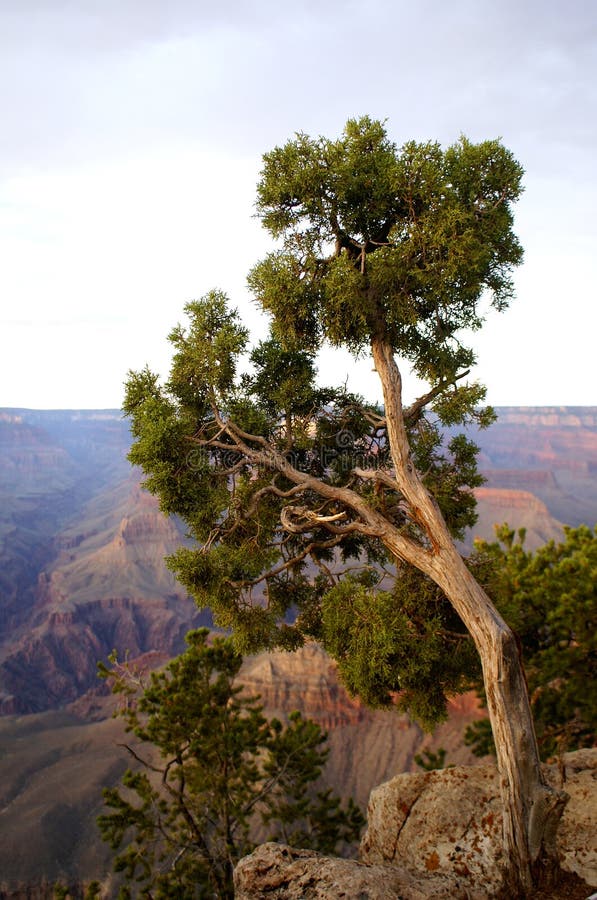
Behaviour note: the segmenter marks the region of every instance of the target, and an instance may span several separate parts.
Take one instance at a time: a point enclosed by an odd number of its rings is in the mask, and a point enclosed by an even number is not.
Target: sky
[[[168,331],[183,318],[183,304],[217,287],[227,292],[258,340],[267,327],[246,286],[247,272],[272,246],[254,215],[255,189],[264,153],[300,132],[337,138],[348,118],[366,114],[384,120],[394,142],[435,139],[447,146],[463,134],[475,141],[499,137],[525,167],[525,191],[516,208],[516,228],[526,256],[515,277],[517,296],[506,314],[491,313],[474,340],[479,362],[473,374],[488,386],[488,400],[495,405],[597,405],[595,386],[597,251],[597,4],[592,0],[319,0],[219,0],[0,0],[0,407],[57,408],[119,408],[127,371],[145,366],[167,375],[169,355]],[[355,363],[346,353],[325,351],[319,360],[322,382],[342,381],[374,400],[381,394],[369,359]],[[405,400],[412,399],[422,388],[406,375]]]

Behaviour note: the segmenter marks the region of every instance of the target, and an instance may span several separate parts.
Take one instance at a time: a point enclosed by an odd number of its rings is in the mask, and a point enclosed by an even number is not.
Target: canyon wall
[[[61,705],[87,690],[93,682],[96,661],[114,649],[136,653],[156,648],[177,653],[184,633],[191,626],[210,619],[200,615],[161,561],[185,538],[177,523],[164,521],[154,500],[139,489],[139,478],[125,459],[130,440],[127,425],[118,411],[50,411],[0,410],[0,711],[6,713],[39,711]],[[480,463],[488,483],[477,491],[479,521],[465,544],[470,548],[473,536],[492,537],[495,522],[527,529],[527,546],[534,547],[561,534],[562,524],[594,523],[597,519],[597,408],[507,408],[498,410],[498,422],[486,431],[468,430],[480,448]]]
[[[153,499],[139,488],[139,477],[127,464],[128,428],[117,411],[52,411],[0,410],[0,711],[0,829],[11,838],[0,847],[0,865],[4,886],[31,883],[66,875],[75,879],[105,873],[109,855],[98,842],[93,823],[100,806],[100,786],[116,781],[127,763],[118,744],[120,725],[109,718],[111,699],[96,679],[96,663],[116,648],[121,656],[147,654],[158,664],[182,649],[185,631],[210,619],[199,612],[165,567],[162,559],[185,539],[178,522],[165,520]],[[499,421],[484,433],[471,430],[488,483],[477,491],[479,523],[472,533],[491,539],[495,522],[526,528],[529,547],[560,537],[562,525],[597,522],[597,408],[498,409]],[[365,805],[371,786],[400,772],[414,770],[414,753],[444,746],[450,763],[471,762],[460,738],[466,723],[482,715],[473,697],[463,696],[452,704],[448,721],[430,738],[406,718],[391,712],[371,712],[349,697],[337,681],[332,664],[318,647],[307,647],[299,654],[269,654],[244,661],[242,680],[249,690],[261,694],[267,713],[282,717],[295,708],[318,720],[330,732],[329,784]]]

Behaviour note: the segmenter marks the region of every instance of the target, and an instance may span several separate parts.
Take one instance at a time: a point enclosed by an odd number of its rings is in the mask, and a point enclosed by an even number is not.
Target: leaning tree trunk
[[[548,788],[542,774],[526,682],[518,645],[515,636],[469,571],[456,549],[438,506],[422,483],[412,461],[402,413],[401,380],[391,347],[381,339],[372,343],[373,356],[382,384],[388,435],[395,472],[394,477],[407,501],[415,520],[427,536],[432,550],[423,556],[421,568],[440,587],[459,615],[472,638],[480,655],[489,714],[495,742],[503,808],[503,842],[506,868],[505,883],[510,896],[525,896],[546,870],[553,870],[557,865],[555,836],[568,795]],[[399,549],[388,542],[388,547],[401,557]]]

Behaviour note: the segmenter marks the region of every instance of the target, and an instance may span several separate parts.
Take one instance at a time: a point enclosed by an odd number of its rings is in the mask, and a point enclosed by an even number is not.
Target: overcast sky
[[[597,249],[597,3],[592,0],[369,0],[219,1],[181,0],[0,0],[0,299],[0,405],[40,408],[119,407],[126,370],[146,364],[165,373],[168,359],[167,333],[182,317],[183,303],[219,286],[229,294],[259,337],[265,327],[245,287],[246,272],[270,246],[252,212],[261,154],[300,131],[337,137],[347,118],[367,114],[387,120],[389,135],[399,144],[411,138],[452,143],[463,132],[473,140],[500,137],[526,168],[525,192],[517,207],[516,225],[527,256],[516,277],[517,299],[504,315],[492,314],[475,340],[479,358],[476,374],[489,386],[489,400],[496,405],[597,405],[595,388]],[[355,364],[342,354],[322,358],[323,381],[336,376],[374,398],[380,396],[369,361]]]

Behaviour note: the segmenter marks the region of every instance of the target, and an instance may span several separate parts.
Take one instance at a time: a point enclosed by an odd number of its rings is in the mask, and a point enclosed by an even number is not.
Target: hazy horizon
[[[11,406],[0,406],[0,413],[17,413],[21,412],[36,413],[109,413],[125,417],[121,407],[91,407],[87,406],[67,407],[50,406],[46,407]],[[491,404],[496,411],[517,410],[543,410],[553,412],[562,411],[573,412],[587,410],[597,410],[597,404]]]

